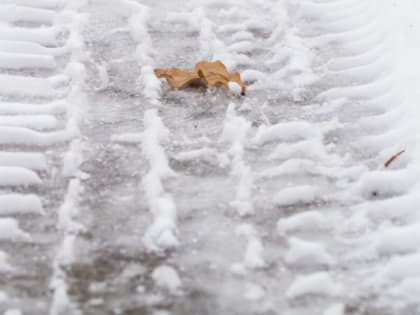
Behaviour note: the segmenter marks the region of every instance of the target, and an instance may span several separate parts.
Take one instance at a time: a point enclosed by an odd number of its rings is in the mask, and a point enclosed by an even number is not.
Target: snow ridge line
[[[150,8],[145,5],[129,0],[121,0],[121,3],[126,14],[129,15],[128,24],[131,35],[133,39],[138,45],[133,56],[141,67],[140,86],[142,92],[145,98],[153,105],[159,105],[159,100],[161,88],[161,82],[154,74],[154,52],[150,35],[148,29],[148,25],[150,18]]]
[[[269,43],[272,53],[270,58],[263,63],[270,69],[275,69],[269,75],[258,84],[256,88],[267,88],[290,90],[295,102],[303,99],[303,95],[307,86],[309,86],[318,80],[319,76],[315,73],[313,65],[314,63],[314,53],[303,38],[299,35],[299,29],[291,24],[289,14],[284,4],[295,5],[294,1],[288,0],[284,2],[281,1],[271,9],[280,17],[276,26],[267,41]]]
[[[244,218],[255,214],[252,195],[254,184],[251,167],[244,162],[244,154],[247,137],[251,129],[251,123],[243,117],[237,115],[234,104],[230,103],[228,107],[225,118],[223,131],[219,141],[230,144],[227,155],[230,160],[231,172],[234,177],[238,180],[235,199],[231,202],[231,206],[235,209],[240,217]],[[235,274],[242,275],[246,274],[248,270],[263,269],[266,265],[264,258],[264,247],[256,229],[252,223],[243,223],[238,226],[235,232],[239,236],[244,238],[247,243],[242,263],[234,263],[230,268],[231,272]],[[250,286],[248,299],[260,299],[264,291],[260,286],[254,283],[247,283]]]
[[[204,6],[194,9],[191,15],[189,23],[195,26],[199,32],[199,44],[200,58],[210,60],[212,61],[219,60],[223,61],[227,68],[231,71],[238,67],[238,65],[248,65],[252,64],[252,60],[245,54],[241,53],[229,48],[223,41],[218,38],[215,30],[217,25],[207,17]],[[236,43],[240,43],[239,39]]]
[[[63,167],[62,172],[64,177],[70,178],[68,189],[64,202],[58,211],[57,229],[62,233],[62,242],[53,263],[53,272],[50,284],[53,294],[49,312],[50,315],[61,315],[76,311],[77,307],[71,300],[68,294],[68,286],[66,280],[66,274],[65,267],[70,265],[74,260],[75,242],[78,234],[84,230],[83,226],[77,222],[77,218],[79,211],[79,203],[81,188],[80,180],[83,174],[78,169],[82,161],[82,156],[80,138],[75,138],[70,145],[70,150],[63,156]],[[86,104],[85,94],[83,90],[86,75],[85,71],[85,67],[82,63],[87,57],[84,52],[84,44],[81,35],[83,27],[86,21],[86,15],[79,12],[86,4],[84,0],[80,0],[68,5],[73,18],[68,41],[71,53],[71,57],[65,73],[71,78],[71,85],[67,100],[68,107],[67,112],[69,122],[73,127],[76,133],[79,134],[78,125],[81,118],[82,107]]]
[[[175,176],[174,171],[170,168],[167,157],[161,144],[169,140],[169,131],[164,125],[155,108],[145,111],[144,118],[145,129],[142,139],[142,150],[148,161],[150,166],[149,172],[142,178],[142,183],[150,209],[154,217],[153,223],[147,230],[144,236],[143,241],[147,249],[154,252],[159,252],[176,248],[179,243],[177,237],[177,211],[175,203],[171,195],[165,192],[162,181],[167,178]]]
[[[227,153],[228,157],[230,157],[230,163],[232,170],[232,175],[238,178],[238,183],[235,200],[231,203],[232,207],[236,209],[237,213],[242,217],[254,214],[254,210],[252,198],[253,180],[252,172],[250,168],[243,159],[246,138],[251,128],[251,123],[244,118],[237,116],[234,104],[229,104],[226,114],[223,130],[220,141],[231,144],[231,146]]]
[[[142,184],[150,211],[153,216],[153,221],[144,234],[143,243],[148,251],[160,254],[174,249],[179,245],[177,225],[177,208],[171,194],[166,192],[163,186],[163,180],[175,176],[175,172],[170,168],[167,156],[163,147],[164,143],[169,141],[170,133],[160,117],[156,108],[144,111],[144,131],[140,134],[124,134],[112,138],[113,141],[125,143],[141,143],[141,147],[150,167],[148,172],[142,179]],[[128,17],[129,30],[134,41],[138,43],[134,56],[141,68],[140,85],[144,97],[152,107],[160,106],[161,81],[154,74],[154,51],[151,38],[148,29],[148,24],[151,16],[150,8],[145,5],[129,0],[121,0],[123,9]],[[174,293],[179,292],[181,285],[181,281],[176,270],[168,265],[161,265],[156,267],[151,274],[156,286]]]

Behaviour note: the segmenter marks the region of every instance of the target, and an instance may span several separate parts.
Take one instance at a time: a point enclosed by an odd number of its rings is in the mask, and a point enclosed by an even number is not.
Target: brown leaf
[[[172,68],[167,70],[161,69],[154,69],[155,75],[159,78],[165,78],[170,86],[174,88],[184,88],[190,86],[203,85],[202,79],[198,76],[196,72],[185,71],[181,69],[177,68]]]
[[[394,155],[389,158],[384,164],[385,168],[387,168],[400,156],[404,153],[405,153],[405,150],[403,150]]]
[[[236,82],[241,88],[241,94],[245,96],[246,86],[242,81],[239,73],[229,73],[225,65],[220,61],[210,62],[206,61],[202,61],[196,64],[194,71],[187,71],[177,68],[172,68],[167,70],[163,69],[155,69],[155,75],[159,78],[165,78],[170,86],[174,88],[184,88],[190,86],[200,85],[217,86],[223,86],[229,90],[229,82]]]

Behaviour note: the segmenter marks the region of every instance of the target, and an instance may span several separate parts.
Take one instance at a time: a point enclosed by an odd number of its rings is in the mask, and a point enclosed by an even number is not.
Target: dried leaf
[[[405,150],[403,150],[399,152],[388,159],[384,164],[385,168],[387,168],[400,156],[404,153],[405,153]]]
[[[165,78],[170,86],[174,88],[183,88],[191,86],[200,86],[204,85],[213,86],[223,86],[229,90],[229,82],[236,82],[241,88],[241,94],[245,96],[246,86],[242,81],[239,73],[236,72],[231,74],[228,71],[225,65],[220,61],[210,62],[206,61],[202,61],[196,64],[194,71],[187,71],[177,68],[172,68],[167,70],[163,69],[155,69],[155,75],[159,78]]]
[[[174,88],[184,88],[189,86],[202,85],[205,83],[201,79],[196,72],[185,71],[181,69],[177,68],[172,68],[167,70],[161,69],[154,69],[155,75],[159,78],[165,78],[170,86]]]

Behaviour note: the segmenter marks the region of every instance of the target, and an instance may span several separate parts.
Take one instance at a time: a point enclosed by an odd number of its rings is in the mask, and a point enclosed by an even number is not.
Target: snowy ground
[[[92,315],[96,314],[151,315],[275,314],[302,315],[420,315],[420,257],[418,239],[420,235],[420,160],[418,116],[420,36],[419,5],[416,0],[248,0],[144,1],[125,0],[0,0],[0,313],[7,315]],[[223,61],[230,69],[240,71],[249,85],[246,98],[219,90],[197,91],[173,91],[153,76],[153,67],[191,67],[202,59]],[[404,150],[387,168],[383,163]]]

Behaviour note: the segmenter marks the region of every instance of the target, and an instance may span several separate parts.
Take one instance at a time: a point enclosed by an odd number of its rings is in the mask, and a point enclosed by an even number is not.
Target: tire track
[[[61,155],[71,140],[78,136],[76,108],[79,105],[75,97],[76,91],[81,86],[79,69],[83,69],[75,52],[79,43],[75,39],[80,22],[76,3],[65,5],[58,1],[40,1],[36,4],[22,1],[11,4],[4,2],[0,5],[0,18],[3,22],[0,32],[0,64],[2,84],[0,110],[0,163],[1,175],[0,186],[2,237],[1,265],[2,281],[0,311],[30,314],[48,313],[50,302],[57,306],[58,290],[55,286],[51,297],[48,281],[51,279],[56,284],[59,277],[64,287],[65,280],[61,256],[60,242],[55,212],[65,193],[67,182],[60,173],[60,169],[68,167],[61,162]],[[50,314],[63,314],[57,309]]]

